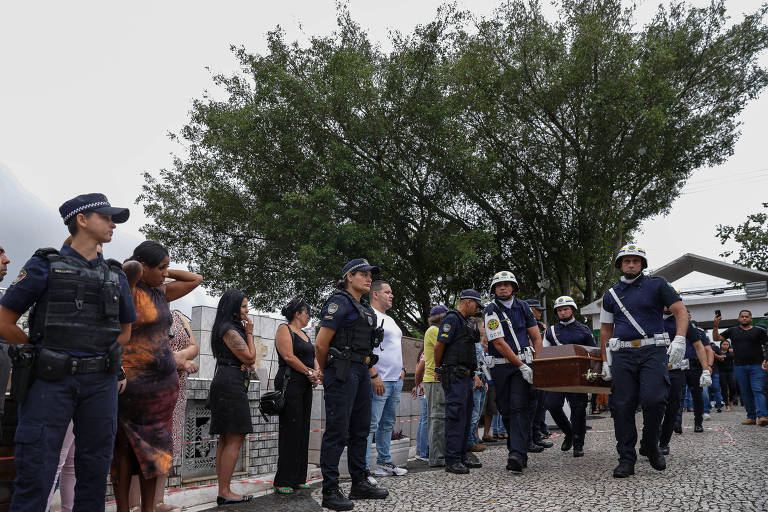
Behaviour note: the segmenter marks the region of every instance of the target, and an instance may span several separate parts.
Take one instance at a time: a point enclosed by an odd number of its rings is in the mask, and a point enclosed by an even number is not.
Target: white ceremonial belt
[[[657,345],[657,340],[652,337],[650,338],[644,338],[626,341],[615,339],[610,342],[612,351],[628,348],[639,348],[645,346],[653,345]]]

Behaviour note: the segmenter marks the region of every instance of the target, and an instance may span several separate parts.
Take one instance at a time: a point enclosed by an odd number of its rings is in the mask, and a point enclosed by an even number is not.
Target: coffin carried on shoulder
[[[611,390],[611,383],[603,380],[600,376],[602,372],[602,361],[600,348],[580,345],[568,344],[543,348],[541,353],[532,363],[534,388],[548,391],[609,394]]]

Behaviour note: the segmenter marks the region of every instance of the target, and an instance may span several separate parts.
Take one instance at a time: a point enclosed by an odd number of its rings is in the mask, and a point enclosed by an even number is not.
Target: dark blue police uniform
[[[556,423],[566,436],[562,447],[563,451],[567,451],[572,445],[574,449],[574,454],[579,456],[583,450],[586,428],[586,410],[589,396],[585,393],[548,392],[546,399],[546,406]],[[558,321],[545,331],[546,339],[553,345],[563,345],[572,344],[592,346],[596,345],[591,330],[585,325],[572,318],[569,322]],[[568,401],[571,412],[569,421],[562,408],[564,400]]]
[[[686,385],[690,391],[692,396],[694,408],[694,429],[697,431],[703,431],[703,414],[704,410],[703,395],[703,391],[700,385],[700,379],[702,374],[703,368],[695,351],[693,344],[700,341],[704,347],[710,345],[709,339],[705,332],[701,331],[692,324],[689,324],[686,339],[686,348],[685,357],[689,362],[689,368],[683,371],[684,380],[681,392],[681,399],[677,409],[676,422],[681,425],[683,412],[682,408]]]
[[[662,451],[667,451],[670,440],[675,427],[681,425],[681,410],[686,382],[686,369],[668,367],[670,386],[668,399],[659,442]],[[696,330],[689,325],[686,335],[686,352],[684,358],[688,364],[697,357],[694,346],[700,339]],[[664,323],[665,330],[672,339],[676,334],[676,319],[672,314],[665,316]],[[701,401],[699,401],[698,416],[701,421]]]
[[[68,373],[58,380],[45,380],[39,374],[30,387],[26,400],[19,408],[19,421],[15,436],[15,463],[17,474],[11,506],[12,511],[43,511],[53,484],[61,447],[70,420],[74,421],[74,433],[77,440],[77,455],[75,459],[76,484],[74,507],[78,510],[99,510],[104,508],[106,481],[114,448],[117,410],[117,378],[114,370],[102,367],[99,371],[84,373]],[[20,275],[0,301],[0,305],[21,315],[37,302],[38,309],[49,287],[49,260],[42,256],[36,255],[26,262]],[[125,275],[119,270],[119,324],[131,324],[137,319],[129,287]],[[57,352],[69,355],[73,361],[97,361],[105,355],[103,350],[86,351],[82,347],[94,333],[88,331],[77,334],[76,350],[62,350]],[[68,245],[64,245],[59,252],[61,256],[77,260],[85,267],[105,268],[105,261],[101,256],[89,261]],[[46,346],[47,340],[29,340]]]
[[[643,444],[655,453],[658,449],[660,429],[664,414],[669,386],[669,378],[667,370],[667,346],[645,345],[618,349],[612,352],[612,392],[610,404],[612,409],[619,462],[633,466],[637,458],[635,450],[637,436],[635,413],[639,402],[643,409]],[[679,295],[663,277],[640,275],[630,283],[621,281],[613,287],[621,302],[649,337],[665,332],[663,318],[664,308],[680,300]],[[623,341],[633,341],[643,337],[622,312],[610,292],[606,292],[603,297],[601,322],[614,324],[614,338]]]
[[[370,424],[372,397],[371,382],[368,363],[373,348],[372,337],[375,327],[375,313],[364,299],[360,303],[345,291],[339,291],[330,297],[321,309],[321,327],[327,327],[336,331],[330,345],[332,354],[337,350],[343,355],[336,353],[326,367],[323,379],[324,396],[326,415],[326,427],[322,439],[320,463],[323,479],[323,491],[338,488],[339,478],[338,464],[345,445],[348,447],[348,458],[349,472],[353,482],[363,481],[366,477],[365,453]]]
[[[534,388],[524,379],[520,370],[514,363],[496,363],[491,370],[496,394],[496,403],[508,435],[507,442],[509,456],[518,458],[525,466],[527,462],[532,423],[535,415],[535,399]],[[521,352],[532,346],[527,329],[538,325],[527,303],[515,297],[507,308],[500,300],[496,299],[485,308],[485,325],[489,343],[488,355],[498,358],[504,357],[491,342],[501,337],[517,356],[521,357]],[[519,345],[519,350],[512,335],[513,329]]]
[[[437,342],[445,344],[445,349],[440,367],[443,371],[439,379],[445,392],[445,460],[448,467],[460,463],[465,464],[467,460],[467,448],[471,424],[473,404],[473,378],[477,364],[475,343],[480,342],[480,336],[470,320],[463,316],[459,311],[452,310],[447,313],[439,327]]]

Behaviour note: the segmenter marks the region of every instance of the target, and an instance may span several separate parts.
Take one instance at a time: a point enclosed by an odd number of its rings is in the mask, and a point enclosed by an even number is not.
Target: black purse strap
[[[291,368],[287,363],[285,367],[286,368],[283,379],[282,389],[282,393],[284,394],[287,388],[290,378]]]

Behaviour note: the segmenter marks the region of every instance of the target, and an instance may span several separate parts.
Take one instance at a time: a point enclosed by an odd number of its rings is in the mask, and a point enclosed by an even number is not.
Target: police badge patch
[[[328,306],[328,313],[330,314],[334,314],[338,309],[338,304],[334,303],[330,303]]]
[[[491,319],[487,324],[488,328],[494,330],[498,328],[499,327],[499,323],[498,320],[494,319]]]
[[[11,284],[11,286],[15,285],[22,281],[27,275],[27,273],[26,269],[22,269],[17,277]]]
[[[449,332],[451,328],[451,325],[446,323],[446,324],[443,325],[443,331],[445,332]]]

